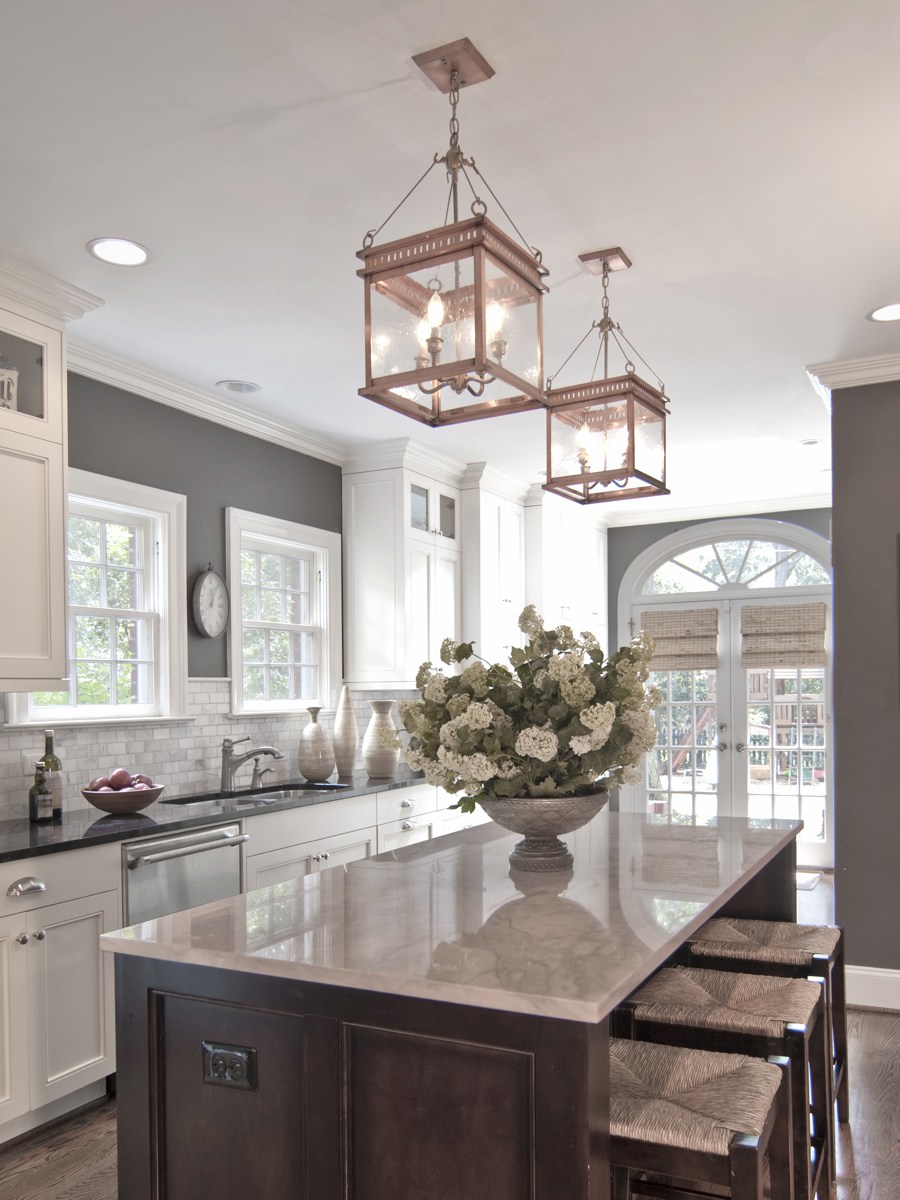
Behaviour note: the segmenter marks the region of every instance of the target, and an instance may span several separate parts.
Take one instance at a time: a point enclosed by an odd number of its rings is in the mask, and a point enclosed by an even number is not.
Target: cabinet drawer
[[[374,793],[362,796],[329,801],[282,811],[255,815],[245,822],[245,831],[249,834],[248,855],[253,855],[326,837],[369,827],[376,823],[376,802]]]
[[[409,816],[433,812],[437,806],[437,789],[431,784],[414,784],[404,787],[377,793],[377,821],[379,825],[400,820]]]
[[[433,812],[420,816],[410,816],[403,819],[378,825],[377,836],[379,854],[396,850],[409,845],[428,840],[438,834],[437,815]]]
[[[103,846],[63,852],[26,859],[19,859],[0,864],[0,917],[32,909],[110,890],[118,892],[120,881],[120,848],[116,843]],[[23,891],[20,895],[9,896],[6,891],[20,880]]]

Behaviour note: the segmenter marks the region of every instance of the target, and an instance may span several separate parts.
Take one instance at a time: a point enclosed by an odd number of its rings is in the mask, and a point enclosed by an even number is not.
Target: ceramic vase
[[[334,772],[335,758],[331,740],[326,730],[318,724],[319,707],[310,707],[308,711],[311,719],[301,732],[297,756],[297,763],[300,772],[308,782],[323,782]]]
[[[333,741],[335,758],[339,777],[344,778],[352,775],[355,767],[359,742],[359,730],[351,693],[346,684],[342,688],[335,716]]]
[[[370,700],[369,704],[373,712],[365,732],[362,747],[362,757],[364,766],[369,776],[376,778],[384,778],[392,776],[398,766],[400,749],[392,749],[383,745],[380,738],[383,729],[396,729],[391,716],[391,710],[394,704],[394,700]]]

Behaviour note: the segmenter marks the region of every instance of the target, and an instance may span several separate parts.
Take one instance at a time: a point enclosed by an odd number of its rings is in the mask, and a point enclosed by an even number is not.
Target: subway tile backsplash
[[[275,745],[286,756],[281,760],[266,759],[262,765],[275,767],[275,773],[266,777],[267,784],[298,776],[296,756],[300,732],[310,719],[306,713],[242,719],[229,719],[230,687],[228,678],[195,678],[188,681],[189,720],[160,724],[149,722],[126,726],[56,727],[55,750],[63,764],[63,792],[65,809],[86,806],[79,790],[95,776],[121,766],[150,774],[158,783],[164,783],[171,792],[213,790],[219,787],[222,739],[252,736],[255,745]],[[0,821],[27,816],[27,795],[34,773],[25,774],[24,760],[31,762],[43,753],[43,730],[0,730]],[[359,727],[360,745],[371,714],[369,699],[417,699],[416,691],[391,693],[351,689]],[[253,761],[238,770],[237,786],[249,786]],[[334,712],[321,712],[318,723],[332,733]],[[5,696],[0,695],[4,713],[5,718]]]

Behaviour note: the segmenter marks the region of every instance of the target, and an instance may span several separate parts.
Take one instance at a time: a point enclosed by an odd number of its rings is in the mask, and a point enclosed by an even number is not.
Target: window
[[[69,678],[62,687],[15,697],[11,715],[16,722],[41,724],[182,716],[186,710],[186,655],[185,498],[179,495],[73,469],[69,474],[67,545],[68,623],[67,633]]]
[[[341,675],[340,648],[340,534],[235,509],[228,509],[228,566],[231,606],[229,651],[233,710],[237,713],[303,710],[311,705],[334,707],[334,692]]]

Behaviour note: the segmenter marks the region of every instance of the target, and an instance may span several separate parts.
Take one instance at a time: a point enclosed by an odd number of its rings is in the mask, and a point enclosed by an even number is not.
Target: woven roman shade
[[[650,667],[656,671],[675,670],[716,669],[718,664],[717,646],[718,626],[718,610],[710,608],[697,610],[675,610],[655,609],[641,612],[641,628],[657,643]]]
[[[741,618],[741,665],[746,668],[764,669],[781,666],[792,667],[822,667],[826,665],[825,635],[826,631],[826,606],[823,602],[822,603],[743,606]]]

